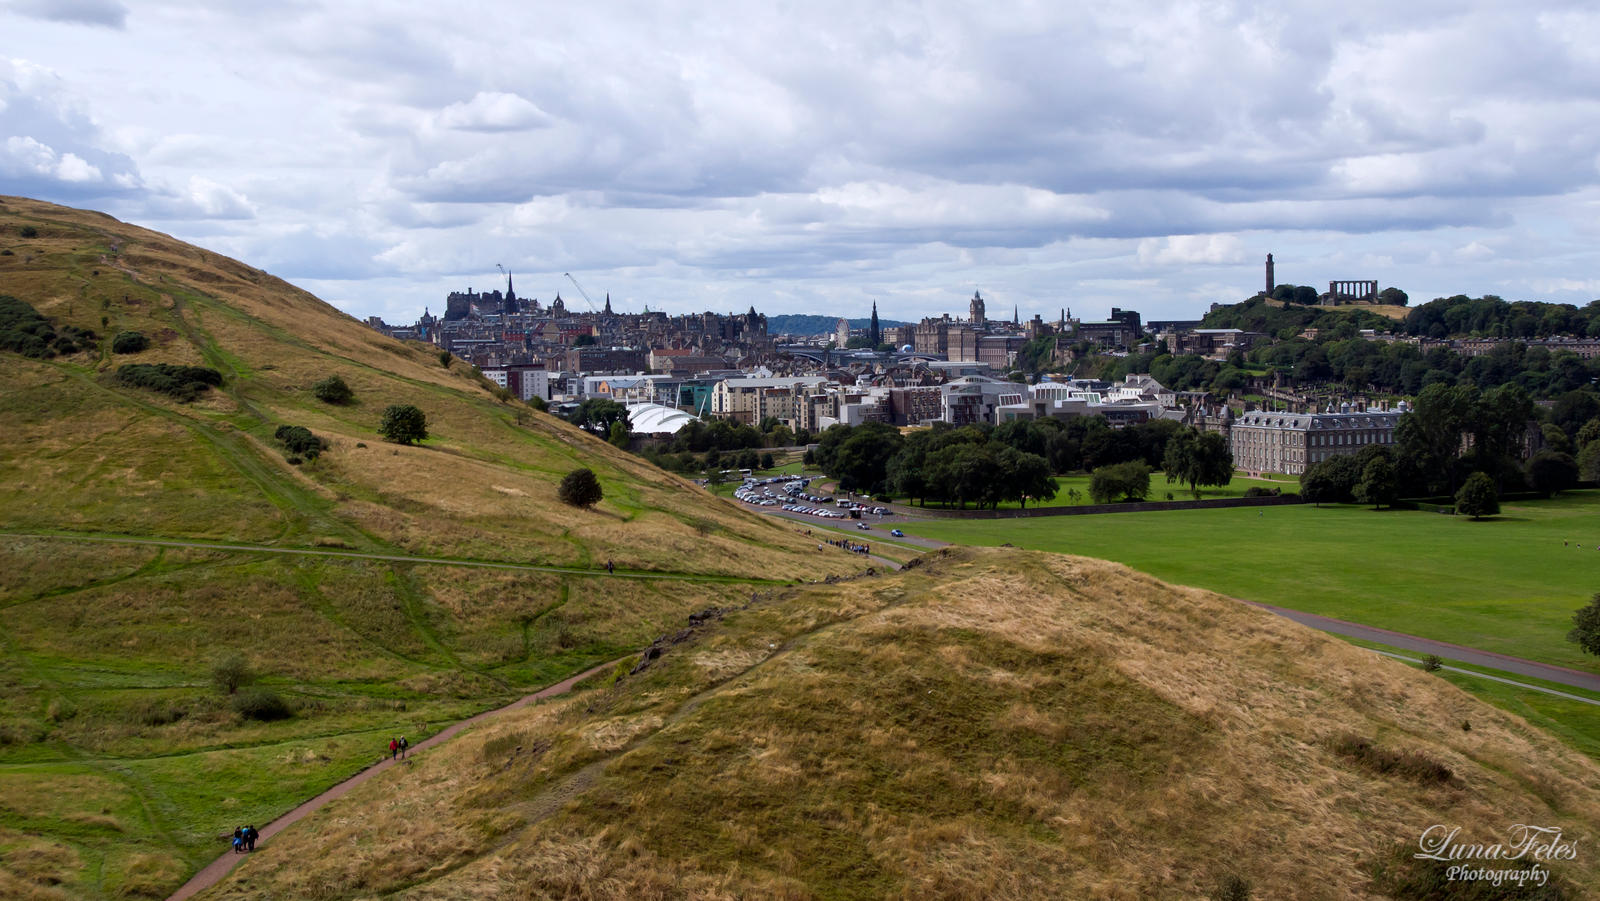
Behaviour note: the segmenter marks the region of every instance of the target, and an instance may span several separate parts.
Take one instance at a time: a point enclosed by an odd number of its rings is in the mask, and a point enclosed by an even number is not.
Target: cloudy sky
[[[1585,303],[1600,296],[1600,17],[1592,3],[1347,0],[1339,4],[887,2],[319,2],[315,0],[0,0],[0,191],[95,208],[229,254],[291,280],[355,315],[408,323],[451,289],[494,287],[504,264],[524,296],[579,298],[564,272],[624,310],[865,313],[873,299],[889,318],[963,311],[974,289],[990,298],[990,314],[1105,316],[1113,305],[1138,309],[1148,318],[1186,318],[1259,290],[1265,253],[1275,253],[1280,283],[1365,278],[1404,288],[1416,302],[1454,293]]]

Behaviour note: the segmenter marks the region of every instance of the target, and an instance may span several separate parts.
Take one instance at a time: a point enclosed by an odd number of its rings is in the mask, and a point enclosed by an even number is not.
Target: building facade
[[[1253,475],[1276,473],[1297,476],[1303,474],[1307,467],[1335,456],[1353,454],[1370,445],[1393,445],[1395,427],[1403,411],[1372,411],[1309,413],[1290,413],[1250,411],[1235,419],[1231,429],[1230,441],[1235,467]]]

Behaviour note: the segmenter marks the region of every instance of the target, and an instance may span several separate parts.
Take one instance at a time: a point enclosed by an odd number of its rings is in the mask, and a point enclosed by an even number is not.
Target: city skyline
[[[1275,254],[1279,282],[1324,288],[1331,279],[1372,279],[1408,291],[1413,305],[1457,293],[1584,304],[1600,294],[1592,209],[1600,199],[1600,136],[1575,127],[1595,105],[1599,15],[1581,5],[1349,5],[1155,4],[1056,9],[919,4],[882,10],[820,5],[774,13],[745,6],[606,5],[535,10],[490,2],[446,9],[407,4],[272,3],[204,10],[170,2],[14,0],[0,5],[0,24],[13,39],[0,61],[0,190],[104,211],[261,266],[357,316],[406,322],[453,291],[500,287],[503,263],[525,297],[581,299],[564,272],[623,311],[864,314],[875,300],[885,319],[959,314],[975,289],[999,309],[1054,319],[1062,306],[1096,319],[1115,305],[1158,318],[1191,318],[1259,291],[1265,254]]]

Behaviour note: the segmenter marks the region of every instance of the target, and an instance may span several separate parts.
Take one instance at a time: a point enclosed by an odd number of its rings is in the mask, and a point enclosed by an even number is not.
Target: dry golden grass
[[[1435,822],[1459,825],[1468,836],[1499,837],[1516,822],[1558,826],[1578,842],[1580,862],[1555,868],[1583,892],[1600,892],[1600,873],[1580,858],[1600,834],[1600,766],[1549,737],[1437,679],[1214,594],[1169,586],[1116,565],[1086,559],[1002,550],[962,550],[894,576],[783,592],[737,613],[614,688],[560,705],[506,716],[418,766],[432,776],[374,779],[357,802],[339,808],[362,845],[379,841],[388,820],[354,823],[387,804],[428,805],[430,824],[529,821],[466,850],[458,834],[428,863],[407,861],[398,879],[381,862],[306,863],[327,834],[291,829],[226,895],[281,894],[331,880],[338,898],[403,888],[407,898],[864,897],[1107,898],[1204,897],[1228,874],[1247,877],[1260,898],[1373,898],[1367,867]],[[1330,746],[1348,734],[1446,765],[1454,777],[1443,786],[1374,773]]]
[[[77,852],[70,847],[37,838],[12,829],[0,828],[0,897],[19,899],[64,899],[68,897],[63,885],[72,881],[80,864]]]

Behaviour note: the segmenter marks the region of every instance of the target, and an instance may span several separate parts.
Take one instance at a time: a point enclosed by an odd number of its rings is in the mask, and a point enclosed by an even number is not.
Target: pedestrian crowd
[[[862,555],[870,554],[870,545],[864,544],[858,544],[845,539],[828,539],[825,543]],[[819,551],[824,545],[819,544]]]
[[[235,853],[253,852],[256,843],[260,835],[253,825],[237,826],[232,835],[232,848]]]

